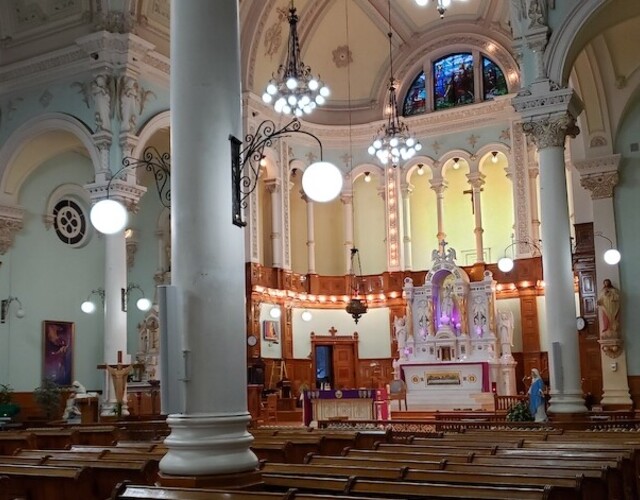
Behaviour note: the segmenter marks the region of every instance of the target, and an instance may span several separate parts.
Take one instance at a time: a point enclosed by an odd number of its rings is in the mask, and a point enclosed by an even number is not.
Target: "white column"
[[[413,185],[406,185],[402,187],[403,210],[402,214],[403,226],[404,264],[404,270],[412,270],[412,245],[411,222],[411,212],[410,197],[413,190]]]
[[[307,228],[307,244],[308,274],[316,274],[315,241],[314,209],[314,202],[303,193],[302,197],[306,204]]]
[[[575,324],[575,303],[566,179],[564,163],[564,143],[567,135],[573,136],[577,134],[576,120],[566,113],[559,113],[554,116],[534,119],[523,124],[523,130],[535,141],[539,153],[540,171],[543,260],[547,330],[551,347],[550,358],[550,380],[551,390],[550,413],[579,413],[586,412],[581,388],[578,339]]]
[[[343,204],[343,212],[345,232],[344,238],[345,254],[345,274],[349,274],[351,271],[351,250],[354,246],[353,208],[353,193],[343,194],[340,198]]]
[[[191,0],[171,3],[171,110],[172,164],[189,168],[174,168],[171,178],[172,198],[172,280],[177,289],[179,301],[178,333],[183,343],[186,378],[184,385],[184,412],[167,416],[171,434],[164,440],[169,450],[159,463],[163,475],[200,476],[254,470],[258,462],[249,447],[254,438],[246,431],[251,415],[247,412],[246,373],[244,266],[244,231],[232,224],[230,133],[242,139],[238,2],[234,0]],[[184,357],[182,352],[172,352],[172,356]]]
[[[472,188],[473,204],[474,209],[475,225],[474,229],[476,249],[476,262],[480,263],[484,262],[483,231],[481,209],[481,188],[485,183],[484,179],[485,175],[479,172],[475,172],[471,174],[467,174],[467,177]]]
[[[272,210],[271,217],[272,227],[271,238],[273,258],[272,266],[275,268],[283,268],[283,249],[282,226],[282,194],[281,183],[279,179],[267,179],[265,183],[266,190],[271,194],[271,206]]]
[[[618,168],[621,156],[616,154],[609,157],[581,161],[573,163],[581,174],[580,182],[582,186],[590,191],[593,203],[593,225],[594,235],[601,234],[605,237],[594,236],[596,275],[599,294],[604,280],[609,279],[616,288],[620,289],[620,280],[619,265],[608,265],[603,258],[604,252],[612,246],[606,238],[612,240],[613,247],[617,249],[615,225],[615,217],[613,201],[614,189],[618,182]],[[603,396],[601,400],[602,406],[612,408],[631,407],[632,403],[629,391],[626,357],[624,341],[625,333],[631,330],[628,325],[621,323],[619,333],[623,339],[615,349],[611,349],[606,342],[602,343],[601,356],[601,361],[603,380]],[[599,318],[600,327],[602,331],[602,322]]]
[[[109,365],[116,364],[118,351],[122,352],[122,363],[129,364],[129,358],[127,351],[127,313],[122,310],[122,289],[127,289],[126,241],[124,230],[118,233],[104,236],[105,240],[105,286],[104,309],[104,362]],[[116,399],[111,378],[107,370],[104,370],[104,392],[101,414],[106,415],[113,415],[116,409]],[[122,415],[128,415],[125,392],[122,410]]]
[[[439,179],[433,179],[429,182],[431,183],[431,188],[436,192],[437,226],[438,230],[437,237],[439,244],[439,246],[446,237],[446,233],[444,231],[444,193],[446,189],[447,185],[445,180]]]

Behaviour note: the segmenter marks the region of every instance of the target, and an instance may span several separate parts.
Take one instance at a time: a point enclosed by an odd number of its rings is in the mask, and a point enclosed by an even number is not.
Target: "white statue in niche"
[[[109,76],[104,74],[100,74],[91,82],[90,87],[91,92],[95,105],[95,117],[97,130],[101,130],[111,132],[111,118],[113,105],[113,101],[115,94],[114,80]]]
[[[396,317],[394,320],[394,329],[398,347],[398,351],[402,357],[404,355],[407,337],[406,316],[402,317]]]
[[[514,322],[513,312],[509,310],[499,310],[498,327],[498,337],[501,345],[503,358],[512,358],[511,349],[513,340]]]
[[[439,301],[440,299],[440,325],[450,325],[452,321],[455,306],[454,285],[454,277],[451,273],[448,277],[443,280],[440,290]]]
[[[482,336],[485,331],[486,325],[487,323],[486,306],[482,296],[476,296],[474,299],[472,311],[473,319],[474,331],[478,336]]]

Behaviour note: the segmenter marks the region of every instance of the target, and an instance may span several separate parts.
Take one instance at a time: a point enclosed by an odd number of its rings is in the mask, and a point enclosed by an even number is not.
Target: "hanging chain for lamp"
[[[391,12],[391,1],[388,0],[388,27],[390,71],[387,108],[388,114],[386,123],[382,125],[368,150],[369,154],[376,156],[383,165],[392,164],[395,168],[401,159],[408,160],[421,150],[423,146],[411,134],[407,124],[399,119],[395,79],[393,73],[392,41]]]
[[[300,117],[304,114],[310,114],[319,105],[323,105],[330,92],[320,79],[313,76],[310,67],[304,64],[301,58],[300,44],[297,30],[298,16],[292,0],[288,17],[290,28],[286,60],[273,75],[267,86],[262,98],[265,103],[273,103],[274,110],[279,113]]]

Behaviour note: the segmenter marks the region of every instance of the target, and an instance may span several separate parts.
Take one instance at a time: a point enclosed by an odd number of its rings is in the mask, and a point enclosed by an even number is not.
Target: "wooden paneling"
[[[353,388],[357,386],[356,382],[355,357],[354,348],[358,348],[354,343],[350,345],[337,345],[333,347],[333,360],[334,382],[335,388],[344,389]]]
[[[540,351],[540,344],[538,318],[537,297],[535,291],[531,290],[521,290],[520,295],[521,324],[523,351],[532,353]]]

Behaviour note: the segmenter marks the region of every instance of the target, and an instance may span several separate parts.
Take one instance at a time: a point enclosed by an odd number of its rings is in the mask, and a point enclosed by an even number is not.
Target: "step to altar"
[[[484,392],[471,394],[462,392],[458,390],[437,390],[439,391],[427,392],[428,391],[409,393],[407,395],[407,409],[411,411],[474,411],[478,410],[487,411],[494,411],[494,401],[493,394]]]

